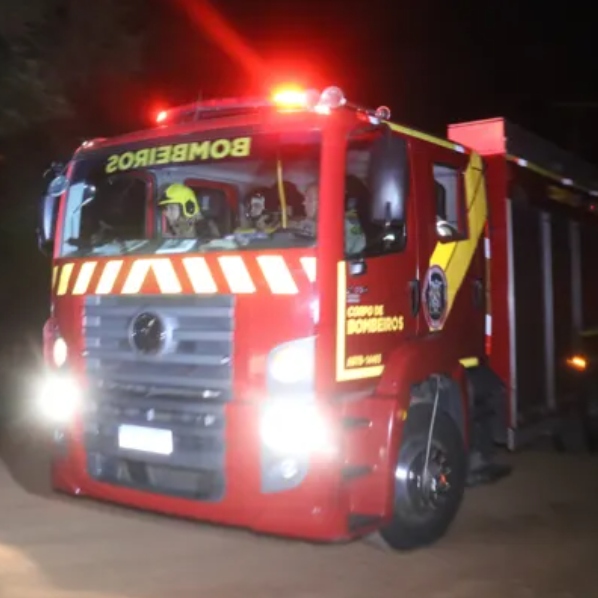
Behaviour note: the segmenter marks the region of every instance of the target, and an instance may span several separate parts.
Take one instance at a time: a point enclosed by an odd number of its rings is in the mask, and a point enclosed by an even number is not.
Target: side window
[[[220,236],[231,233],[233,229],[232,218],[233,214],[231,192],[230,188],[223,185],[214,185],[198,179],[187,179],[183,182],[193,190],[197,199],[201,212],[205,218],[212,221],[218,228]]]
[[[372,144],[374,139],[371,135],[360,138],[350,139],[347,152],[345,186],[345,215],[344,232],[345,254],[346,258],[367,257],[373,257],[398,252],[404,250],[406,237],[404,227],[399,230],[395,227],[385,228],[381,223],[372,221],[371,216],[371,207],[372,195],[368,185],[368,174],[370,163]]]
[[[465,217],[464,183],[461,171],[453,166],[435,163],[433,167],[433,171],[435,198],[436,226],[437,233],[440,238],[449,240],[462,239],[467,237]]]
[[[144,178],[129,174],[119,174],[105,178],[99,177],[95,180],[91,176],[82,196],[80,223],[80,237],[89,238],[101,231],[103,227],[109,227],[117,230],[120,236],[132,239],[144,239],[146,235],[146,225],[147,182]],[[86,194],[90,196],[86,202]]]

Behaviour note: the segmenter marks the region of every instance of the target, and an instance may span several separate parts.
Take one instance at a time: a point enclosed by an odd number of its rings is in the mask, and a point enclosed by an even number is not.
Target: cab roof
[[[76,150],[76,155],[85,154],[112,147],[183,136],[217,130],[259,127],[276,128],[283,124],[287,127],[319,127],[332,111],[345,108],[347,123],[365,121],[374,124],[385,122],[394,130],[406,136],[463,153],[469,153],[462,144],[434,136],[390,121],[390,109],[385,106],[372,110],[347,101],[342,90],[336,87],[329,87],[320,93],[314,90],[286,89],[279,90],[270,98],[230,98],[191,103],[161,112],[157,115],[155,127],[108,138],[100,138],[85,142]]]

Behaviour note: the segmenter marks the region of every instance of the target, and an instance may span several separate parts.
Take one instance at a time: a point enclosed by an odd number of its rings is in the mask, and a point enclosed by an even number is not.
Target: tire
[[[460,430],[452,418],[445,412],[438,409],[436,415],[430,453],[430,470],[435,470],[441,486],[444,481],[448,481],[448,489],[445,484],[437,501],[427,499],[421,483],[433,406],[429,404],[418,404],[410,408],[406,422],[396,470],[404,473],[399,476],[395,474],[394,503],[392,518],[389,523],[380,529],[380,536],[394,550],[411,550],[432,544],[444,536],[454,519],[461,504],[466,484],[467,470],[467,456]],[[446,475],[442,476],[442,465],[438,466],[437,461],[447,465],[450,471],[446,470]],[[443,457],[437,458],[440,453]]]

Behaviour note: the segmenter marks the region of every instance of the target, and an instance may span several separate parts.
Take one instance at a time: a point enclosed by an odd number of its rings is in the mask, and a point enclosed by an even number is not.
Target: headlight
[[[68,354],[68,349],[66,343],[62,337],[58,337],[54,342],[52,350],[52,356],[55,367],[61,367],[66,362]]]
[[[276,383],[288,385],[296,384],[313,380],[314,374],[315,344],[315,337],[311,337],[304,339],[299,339],[280,346],[273,350],[269,357],[268,370],[269,377]]]
[[[81,401],[81,394],[80,389],[76,381],[69,376],[55,376],[48,377],[42,381],[36,399],[36,407],[41,415],[47,420],[56,423],[65,423],[69,421],[79,408]]]
[[[270,404],[266,406],[262,416],[260,428],[261,440],[268,449],[281,455],[304,455],[313,453],[328,454],[334,452],[334,445],[333,435],[329,425],[317,407],[315,403],[297,403],[291,399]]]

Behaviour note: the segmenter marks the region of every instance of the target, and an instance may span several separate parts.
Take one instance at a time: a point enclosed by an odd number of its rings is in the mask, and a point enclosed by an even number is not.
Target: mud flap
[[[470,439],[469,471],[467,479],[467,486],[472,487],[495,482],[509,475],[512,470],[511,466],[496,462],[496,444],[502,444],[506,442],[506,403],[505,390],[501,381],[491,369],[483,366],[467,369],[466,374],[470,389],[469,421]]]

